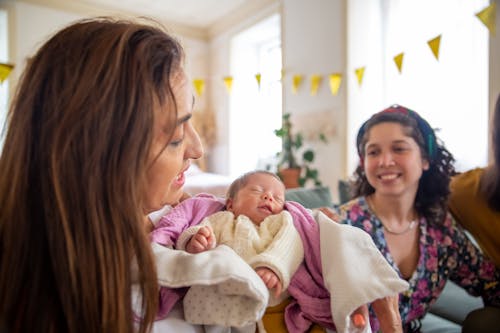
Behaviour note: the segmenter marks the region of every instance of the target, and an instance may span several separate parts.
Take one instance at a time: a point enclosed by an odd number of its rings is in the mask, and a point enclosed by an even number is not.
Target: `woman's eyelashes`
[[[186,123],[181,123],[177,128],[172,138],[168,144],[170,146],[174,148],[175,148],[181,145],[183,141],[185,136],[184,133],[185,133],[184,128],[184,124]]]
[[[177,140],[173,140],[169,142],[169,146],[176,148],[177,147],[181,145],[183,140],[183,138]]]
[[[404,146],[399,145],[391,147],[391,151],[398,154],[403,153],[409,150],[411,148]],[[366,156],[377,156],[380,154],[381,150],[377,148],[371,148],[366,151]]]

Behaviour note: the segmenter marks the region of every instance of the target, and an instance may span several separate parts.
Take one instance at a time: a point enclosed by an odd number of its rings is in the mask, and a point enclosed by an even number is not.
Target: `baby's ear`
[[[231,211],[232,211],[232,207],[233,201],[231,198],[227,198],[229,199],[226,199],[226,210]]]

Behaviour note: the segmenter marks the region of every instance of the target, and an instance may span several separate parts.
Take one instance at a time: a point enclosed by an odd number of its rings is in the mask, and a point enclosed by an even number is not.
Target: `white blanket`
[[[241,327],[258,321],[262,318],[268,302],[269,292],[261,279],[250,266],[246,263],[229,247],[221,245],[211,250],[194,255],[183,251],[173,250],[154,243],[152,247],[156,258],[159,284],[173,288],[184,287],[191,287],[183,299],[185,320],[194,324],[215,325]]]
[[[324,282],[331,295],[331,301],[332,317],[338,332],[349,332],[350,316],[355,309],[364,304],[368,304],[377,299],[387,296],[395,295],[409,288],[408,282],[401,279],[379,251],[370,236],[365,232],[358,228],[333,222],[321,212],[313,212],[314,216],[320,227],[320,238],[322,269]],[[369,329],[369,325],[367,325],[365,332]]]

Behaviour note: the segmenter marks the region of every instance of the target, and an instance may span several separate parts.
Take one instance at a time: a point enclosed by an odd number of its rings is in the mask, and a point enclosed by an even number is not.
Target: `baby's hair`
[[[249,178],[254,175],[261,174],[269,175],[275,178],[281,182],[282,184],[282,181],[277,174],[271,172],[266,170],[253,170],[255,171],[250,171],[245,173],[233,181],[230,186],[226,194],[226,199],[233,199],[236,195],[239,190],[247,184]]]

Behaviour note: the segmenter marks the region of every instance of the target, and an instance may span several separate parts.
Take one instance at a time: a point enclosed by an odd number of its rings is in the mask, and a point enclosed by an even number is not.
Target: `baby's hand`
[[[270,269],[265,267],[258,267],[255,269],[256,273],[260,276],[263,281],[268,289],[275,289],[274,295],[276,298],[281,294],[282,290],[282,284],[280,280],[276,274]]]
[[[186,251],[193,254],[202,252],[211,249],[215,246],[215,236],[211,227],[207,226],[203,226],[198,230],[196,234],[194,234],[188,242],[186,246]]]

